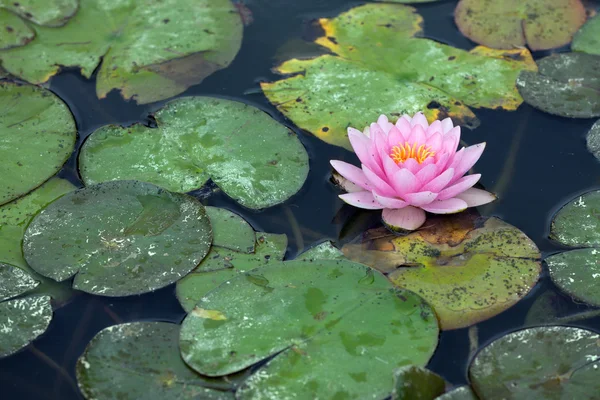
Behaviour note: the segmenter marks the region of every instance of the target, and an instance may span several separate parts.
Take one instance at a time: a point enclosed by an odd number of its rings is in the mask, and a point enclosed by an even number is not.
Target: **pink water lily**
[[[383,222],[393,228],[409,230],[417,229],[426,221],[425,211],[437,214],[452,214],[493,201],[496,197],[487,191],[471,187],[479,181],[481,174],[465,175],[482,155],[485,142],[457,150],[460,139],[460,126],[454,126],[450,118],[435,121],[430,125],[422,113],[418,113],[411,117],[404,115],[393,125],[384,114],[362,132],[353,128],[348,128],[348,136],[352,146],[361,163],[361,168],[339,160],[331,160],[331,164],[340,175],[348,181],[343,185],[348,193],[338,196],[346,203],[364,209],[382,209]]]

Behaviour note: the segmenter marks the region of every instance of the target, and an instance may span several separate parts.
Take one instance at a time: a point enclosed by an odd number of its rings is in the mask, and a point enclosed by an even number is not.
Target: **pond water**
[[[293,57],[308,57],[323,51],[309,42],[320,33],[313,22],[316,18],[331,17],[362,3],[342,0],[247,0],[247,6],[252,11],[253,22],[245,28],[241,50],[230,67],[217,72],[181,95],[204,95],[228,98],[256,106],[295,131],[310,155],[310,171],[308,179],[301,191],[283,204],[260,211],[249,211],[219,191],[203,190],[194,193],[204,204],[227,208],[241,215],[258,231],[285,233],[289,239],[287,256],[291,257],[314,244],[328,239],[339,247],[361,231],[380,224],[378,211],[359,212],[344,204],[337,196],[340,191],[330,182],[331,170],[328,160],[335,159],[356,163],[355,155],[340,147],[329,145],[299,128],[281,115],[262,93],[258,82],[280,79],[270,70],[278,63]],[[462,129],[462,140],[469,144],[487,142],[486,150],[475,168],[482,175],[481,184],[487,189],[498,194],[500,200],[479,208],[482,215],[497,216],[520,229],[536,243],[544,257],[564,249],[548,238],[551,218],[561,206],[578,194],[600,187],[600,163],[586,150],[585,135],[595,120],[561,118],[539,111],[524,103],[515,111],[476,109],[481,125],[474,130]],[[75,363],[91,339],[103,328],[122,322],[152,320],[180,323],[185,315],[174,294],[175,284],[151,293],[123,298],[109,298],[80,293],[56,310],[48,331],[22,351],[0,361],[0,384],[6,399],[82,399],[75,378]],[[50,80],[50,90],[66,102],[75,117],[79,134],[77,149],[96,128],[106,124],[150,123],[147,114],[165,102],[142,105],[123,100],[117,92],[111,92],[106,99],[98,100],[95,91],[95,78],[85,79],[76,70],[66,70]],[[438,347],[428,367],[453,384],[467,384],[467,370],[472,344],[468,328],[442,332]],[[521,302],[497,316],[476,325],[479,347],[507,333],[523,327],[525,316],[538,295],[554,288],[545,266],[538,284]],[[425,20],[425,36],[462,49],[471,49],[474,45],[457,30],[452,17],[455,4],[452,0],[414,5]],[[82,187],[77,170],[76,151],[58,175]],[[560,300],[571,314],[593,309],[562,294]],[[579,320],[572,325],[600,331],[600,317]],[[539,59],[551,52],[533,52],[534,58]]]

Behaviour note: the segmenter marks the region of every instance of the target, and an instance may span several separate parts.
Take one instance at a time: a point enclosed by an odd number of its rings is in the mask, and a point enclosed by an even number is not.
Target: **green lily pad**
[[[394,372],[394,385],[391,398],[393,400],[433,400],[438,396],[444,393],[445,389],[445,382],[443,378],[436,374],[424,368],[416,366],[407,366],[399,369]]]
[[[460,0],[455,11],[455,21],[462,34],[475,42],[489,47],[510,49],[527,45],[534,50],[546,50],[569,44],[573,36],[586,20],[586,10],[580,0],[505,0],[500,2],[492,0]]]
[[[588,132],[586,136],[587,148],[599,161],[600,159],[600,120],[598,120],[591,128],[589,132]]]
[[[74,120],[67,106],[56,96],[49,91],[38,87],[5,82],[0,82],[0,152],[2,181],[0,185],[0,205],[20,197],[39,186],[59,170],[73,151],[77,132]]]
[[[523,330],[509,334],[493,342],[478,353],[472,363],[469,370],[470,379],[476,393],[483,399],[595,399],[600,391],[600,381],[598,377],[600,373],[600,335],[594,332],[577,328],[555,326],[553,327],[540,327]]]
[[[462,213],[455,215],[429,218],[422,229],[405,236],[397,236],[382,229],[367,232],[361,243],[345,245],[342,250],[348,259],[368,265],[385,273],[395,285],[412,291],[423,297],[434,308],[443,330],[462,328],[490,318],[509,308],[523,298],[537,282],[541,269],[540,254],[535,244],[523,233],[516,228],[496,218],[480,219],[471,214]]]
[[[346,259],[342,251],[335,247],[333,245],[330,241],[325,241],[314,246],[305,251],[296,257],[296,260],[304,260],[308,261],[321,260],[327,260]]]
[[[4,9],[38,25],[43,25],[49,27],[57,27],[65,24],[78,10],[78,0],[21,0],[17,1],[11,0],[0,0],[0,10]]]
[[[247,253],[232,251],[226,248],[213,245],[204,260],[187,276],[177,282],[176,291],[177,298],[186,312],[191,312],[197,303],[209,292],[221,284],[248,270],[274,262],[282,261],[287,250],[287,236],[283,234],[257,233],[255,252]]]
[[[212,238],[210,223],[200,202],[190,196],[169,192],[148,183],[133,181],[117,181],[90,186],[67,194],[50,204],[34,217],[26,231],[23,246],[26,261],[37,273],[61,282],[76,274],[72,287],[86,292],[108,296],[123,296],[149,292],[175,282],[195,268],[208,252]]]
[[[31,220],[40,210],[59,197],[75,189],[75,186],[66,180],[58,178],[52,178],[41,186],[25,196],[7,204],[0,206],[0,261],[26,269],[30,268],[29,267],[23,257],[22,246],[22,241],[26,228]]]
[[[600,55],[600,15],[596,15],[596,16],[588,20],[575,35],[571,47],[573,51],[578,51],[593,54]]]
[[[36,295],[15,298],[37,287],[39,283],[28,274],[15,266],[0,263],[0,358],[13,354],[27,345],[45,332],[52,318],[52,309],[49,296],[42,296]]]
[[[11,12],[0,8],[0,25],[4,28],[0,30],[0,49],[5,49],[24,45],[33,39],[36,33],[30,28],[27,25],[21,18]]]
[[[199,372],[211,376],[219,376],[240,370],[271,356],[277,355],[247,380],[237,393],[239,399],[276,398],[364,399],[386,397],[392,386],[392,371],[398,367],[411,364],[425,366],[437,343],[438,333],[437,321],[431,309],[416,294],[394,288],[384,276],[362,265],[340,260],[294,261],[266,266],[241,274],[207,294],[188,315],[182,324],[180,340],[181,353],[186,363]]]
[[[385,113],[393,122],[402,114],[423,111],[428,118],[435,119],[450,116],[455,122],[468,127],[474,127],[480,124],[468,106],[514,110],[521,104],[522,100],[515,87],[515,80],[521,70],[536,70],[535,63],[526,49],[502,51],[478,47],[469,52],[426,39],[413,37],[422,33],[422,19],[414,8],[397,4],[378,4],[358,6],[332,19],[319,19],[325,34],[315,42],[335,53],[306,60],[291,59],[277,67],[276,72],[287,76],[283,80],[260,84],[269,101],[297,125],[329,143],[350,149],[346,131],[348,126],[361,129]]]
[[[582,53],[564,53],[548,56],[538,61],[539,73],[528,71],[522,71],[517,80],[517,86],[525,102],[545,112],[565,117],[578,118],[587,118],[600,116],[600,71],[597,67],[600,62],[600,56]]]
[[[550,237],[562,244],[569,247],[586,247],[584,248],[570,251],[550,256],[546,259],[552,279],[557,286],[573,297],[593,305],[600,306],[600,195],[600,191],[592,191],[573,199],[559,210],[552,220]]]
[[[79,388],[86,399],[115,399],[130,400],[145,399],[150,400],[195,399],[218,400],[235,398],[233,393],[216,390],[220,388],[226,390],[232,388],[226,381],[199,376],[182,361],[178,349],[179,325],[162,322],[132,322],[108,327],[97,334],[88,345],[83,355],[78,359],[76,370]]]
[[[473,392],[469,386],[461,386],[446,393],[442,395],[437,397],[436,400],[480,400]]]
[[[76,14],[65,26],[58,28],[31,26],[37,36],[25,46],[0,51],[0,59],[4,68],[12,74],[32,83],[39,84],[45,82],[63,67],[78,67],[87,79],[99,67],[96,92],[101,99],[114,89],[120,90],[123,97],[136,99],[138,103],[147,103],[171,97],[200,82],[212,73],[229,65],[240,49],[243,27],[240,17],[230,0],[120,0],[80,0],[80,8]]]
[[[124,179],[135,179],[153,183],[172,191],[187,192],[202,187],[210,178],[228,195],[246,207],[256,209],[272,206],[286,200],[301,188],[308,174],[308,154],[295,134],[260,110],[242,103],[221,99],[202,97],[189,97],[175,100],[167,104],[154,115],[158,125],[156,129],[138,125],[129,127],[107,126],[95,131],[84,144],[79,157],[79,168],[86,185],[104,181]]]
[[[256,239],[254,231],[250,225],[240,216],[226,209],[215,207],[206,207],[206,212],[210,220],[213,231],[213,246],[218,246],[245,253],[253,253],[255,249],[255,243]]]

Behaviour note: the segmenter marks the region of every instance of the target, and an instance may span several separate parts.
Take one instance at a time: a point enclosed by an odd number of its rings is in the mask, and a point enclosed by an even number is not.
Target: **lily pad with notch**
[[[419,294],[433,307],[440,321],[441,329],[448,330],[462,328],[490,318],[511,307],[527,294],[537,282],[541,269],[540,253],[533,241],[516,228],[496,218],[482,218],[471,211],[447,216],[430,216],[422,229],[404,236],[397,236],[384,229],[369,230],[355,243],[346,244],[342,249],[346,257],[356,262],[360,262],[387,274],[390,280],[396,285]]]
[[[270,357],[275,356],[251,376],[237,392],[239,399],[296,397],[301,398],[336,398],[359,399],[367,397],[383,398],[391,391],[394,368],[409,364],[426,365],[438,341],[437,321],[431,308],[418,296],[410,292],[394,288],[384,276],[362,265],[343,260],[293,261],[261,267],[239,275],[207,294],[188,315],[182,324],[180,346],[185,362],[200,373],[211,376],[219,376],[238,371]]]
[[[201,188],[210,178],[228,195],[247,208],[260,209],[281,203],[299,191],[306,179],[309,167],[307,152],[297,136],[291,131],[257,108],[241,103],[223,99],[204,97],[188,97],[171,101],[155,113],[156,129],[137,124],[127,128],[116,126],[105,126],[94,132],[83,145],[79,158],[79,166],[82,177],[86,185],[113,180],[134,179],[153,183],[172,191],[186,192]]]
[[[163,287],[180,279],[196,267],[208,252],[212,239],[211,225],[201,203],[191,196],[170,192],[148,183],[133,181],[117,181],[94,185],[69,193],[50,204],[34,217],[27,229],[24,237],[23,248],[26,261],[37,272],[56,281],[63,281],[75,275],[72,287],[89,293],[110,296],[124,296],[149,292]]]

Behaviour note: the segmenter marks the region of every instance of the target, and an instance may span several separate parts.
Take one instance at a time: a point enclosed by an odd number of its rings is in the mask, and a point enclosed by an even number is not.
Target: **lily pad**
[[[565,53],[548,56],[538,61],[539,73],[528,71],[522,71],[517,80],[517,86],[521,95],[528,104],[545,112],[565,117],[578,118],[587,118],[600,116],[600,70],[598,66],[600,62],[600,56],[582,53]]]
[[[26,231],[23,246],[26,262],[37,272],[56,281],[63,281],[75,275],[73,287],[89,293],[110,296],[123,296],[149,292],[175,282],[195,268],[208,252],[212,238],[210,223],[202,205],[194,197],[169,192],[148,183],[133,181],[119,181],[95,185],[69,193],[50,204],[34,217]]]
[[[80,8],[76,14],[65,26],[58,28],[34,26],[35,38],[24,46],[0,51],[0,59],[4,68],[12,74],[32,83],[39,84],[45,82],[63,67],[77,67],[85,77],[89,78],[98,67],[96,94],[102,99],[113,89],[120,90],[123,97],[136,99],[138,103],[147,103],[171,97],[200,82],[212,73],[229,65],[240,49],[243,27],[240,17],[230,0],[120,0],[80,0]]]
[[[598,120],[591,128],[589,132],[588,132],[586,136],[587,148],[599,161],[600,159],[600,120]]]
[[[213,232],[213,246],[218,246],[245,253],[253,253],[255,249],[255,243],[256,239],[254,231],[250,225],[240,216],[226,209],[215,207],[206,207],[206,212],[210,220]]]
[[[134,179],[153,183],[172,191],[185,192],[201,188],[210,178],[228,195],[246,207],[256,209],[272,206],[286,200],[301,188],[308,174],[308,154],[295,134],[260,110],[242,103],[221,99],[205,97],[187,97],[170,102],[154,114],[158,127],[154,128],[137,125],[126,128],[115,126],[105,126],[94,132],[84,144],[79,157],[79,168],[86,185],[106,181],[124,179]]]
[[[593,54],[600,55],[600,15],[596,15],[596,16],[588,20],[581,28],[574,37],[571,47],[573,51],[578,51]]]
[[[304,260],[308,261],[321,260],[328,259],[326,260],[346,259],[342,251],[335,247],[333,245],[330,241],[325,241],[314,246],[305,251],[298,256],[295,260]]]
[[[11,0],[0,0],[0,11],[7,10],[17,15],[38,25],[43,25],[49,27],[57,27],[65,24],[78,10],[78,0],[21,0],[17,1]]]
[[[527,45],[534,50],[546,50],[569,44],[573,36],[584,23],[586,19],[586,10],[580,0],[506,0],[502,1],[486,0],[460,0],[455,11],[455,21],[462,34],[475,42],[489,47],[510,49]]]
[[[320,19],[319,23],[326,34],[315,41],[335,54],[304,60],[292,59],[277,67],[276,72],[286,75],[284,79],[270,83],[261,83],[261,87],[270,101],[298,126],[311,132],[326,142],[350,149],[346,128],[350,126],[360,129],[377,119],[380,114],[385,114],[393,121],[403,113],[410,114],[423,110],[429,119],[451,116],[455,122],[468,127],[474,127],[480,124],[468,106],[514,110],[521,104],[522,100],[515,87],[515,79],[521,70],[536,70],[535,63],[526,49],[502,51],[478,47],[469,52],[426,39],[413,37],[422,33],[421,27],[422,19],[414,8],[397,4],[367,4],[352,9],[333,19]]]
[[[0,82],[0,153],[1,165],[0,172],[2,179],[0,186],[0,205],[20,197],[39,186],[59,170],[73,151],[77,132],[74,120],[67,106],[56,96],[49,91],[38,87],[5,82]]]
[[[179,325],[162,322],[132,322],[108,327],[97,334],[88,345],[84,353],[78,360],[76,370],[79,388],[86,399],[145,399],[150,400],[195,399],[218,400],[234,398],[233,393],[215,390],[215,388],[227,389],[231,387],[224,381],[200,376],[187,366],[181,359],[178,348]]]
[[[480,400],[473,392],[469,386],[461,386],[446,393],[442,395],[437,397],[436,400]]]
[[[600,306],[600,191],[592,191],[577,197],[561,208],[554,217],[551,226],[550,237],[560,243],[569,247],[587,247],[550,256],[546,259],[550,272],[550,276],[556,285],[571,296],[590,304]]]
[[[5,49],[24,45],[33,39],[35,35],[34,31],[30,28],[27,25],[21,18],[11,12],[0,8],[0,25],[4,28],[0,30],[0,49]]]
[[[23,257],[22,246],[22,241],[26,228],[31,220],[40,210],[59,197],[75,189],[75,186],[66,180],[58,178],[52,178],[41,186],[25,196],[5,205],[0,206],[0,262],[11,264],[25,269],[29,268]]]
[[[471,214],[463,213],[450,216],[431,217],[425,224],[425,228],[405,236],[397,236],[380,229],[368,232],[359,244],[348,244],[342,249],[348,259],[368,265],[385,273],[395,285],[412,291],[423,297],[434,308],[443,330],[462,328],[490,318],[509,308],[523,298],[537,282],[541,269],[540,254],[535,244],[523,233],[516,228],[496,218],[483,219]]]
[[[12,354],[26,346],[32,341],[45,332],[52,318],[52,309],[49,296],[41,296],[37,295],[15,298],[35,288],[39,283],[25,272],[18,268],[7,264],[0,263],[0,357],[4,357]]]
[[[427,369],[415,366],[407,366],[394,371],[394,386],[391,398],[393,400],[433,400],[438,396],[444,393],[445,389],[445,382],[443,378]]]
[[[180,340],[181,353],[186,363],[202,374],[217,376],[241,370],[271,356],[276,356],[248,379],[237,393],[239,399],[286,398],[357,399],[386,397],[392,386],[392,371],[398,367],[411,364],[425,366],[437,343],[438,333],[437,322],[433,311],[416,294],[394,288],[384,276],[362,265],[340,260],[294,261],[262,267],[237,276],[206,295],[185,319],[182,325]]]
[[[196,304],[210,291],[239,274],[263,265],[283,260],[287,247],[287,236],[283,234],[257,233],[255,250],[251,253],[236,252],[223,247],[213,245],[204,260],[187,276],[177,282],[176,291],[177,298],[187,313],[191,312]]]
[[[600,335],[594,332],[577,328],[555,326],[533,328],[511,333],[491,343],[477,354],[469,369],[470,380],[479,397],[485,399],[595,399],[600,391],[600,346],[598,346]]]

